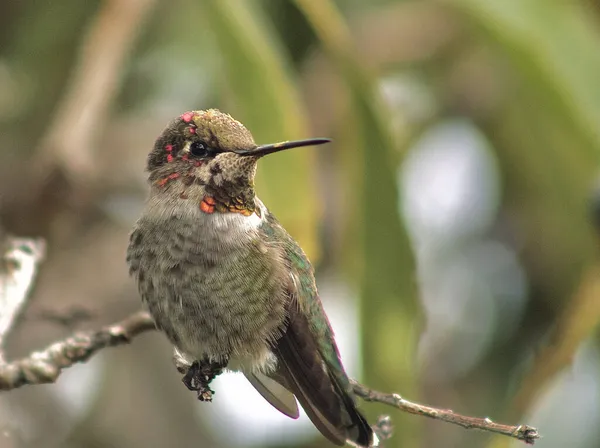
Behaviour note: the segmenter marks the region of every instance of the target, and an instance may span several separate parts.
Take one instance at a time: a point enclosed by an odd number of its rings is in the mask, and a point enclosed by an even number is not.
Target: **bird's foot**
[[[215,393],[209,386],[213,379],[222,373],[226,364],[219,363],[206,360],[199,361],[194,361],[187,371],[182,379],[182,381],[189,390],[197,392],[198,399],[201,401],[211,402],[213,394]]]
[[[194,362],[193,358],[181,351],[175,346],[173,356],[173,362],[177,370],[182,374],[186,374],[189,370]]]

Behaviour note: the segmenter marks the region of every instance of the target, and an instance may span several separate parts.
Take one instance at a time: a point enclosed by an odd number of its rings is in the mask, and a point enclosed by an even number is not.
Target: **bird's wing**
[[[342,365],[332,330],[317,293],[313,269],[303,251],[275,219],[272,215],[268,214],[267,236],[273,243],[282,246],[290,274],[287,325],[282,336],[275,342],[273,350],[278,360],[277,374],[284,378],[284,384],[296,397],[315,426],[333,443],[342,446],[348,439],[360,446],[369,447],[373,439],[373,433],[366,420],[356,407],[351,385]]]

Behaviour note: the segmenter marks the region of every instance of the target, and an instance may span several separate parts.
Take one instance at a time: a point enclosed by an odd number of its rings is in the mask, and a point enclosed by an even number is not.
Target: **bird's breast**
[[[201,214],[183,210],[157,213],[151,210],[139,220],[132,235],[128,256],[132,272],[137,280],[141,294],[156,322],[179,349],[198,359],[206,356],[218,360],[227,358],[262,360],[270,343],[280,334],[285,317],[286,294],[285,281],[289,277],[279,248],[266,242],[259,231],[262,219],[256,214],[249,216],[232,213]]]

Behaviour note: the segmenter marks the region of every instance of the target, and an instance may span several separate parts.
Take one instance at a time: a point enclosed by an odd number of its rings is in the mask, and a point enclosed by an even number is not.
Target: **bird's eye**
[[[209,156],[212,152],[212,151],[206,144],[201,141],[195,141],[190,144],[190,146],[189,150],[192,155],[198,157],[205,157]]]

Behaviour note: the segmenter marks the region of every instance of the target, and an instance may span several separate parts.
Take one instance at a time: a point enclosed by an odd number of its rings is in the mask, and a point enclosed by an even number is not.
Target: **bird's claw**
[[[222,373],[224,365],[206,360],[200,362],[194,361],[187,371],[182,379],[182,381],[189,390],[197,392],[198,399],[201,401],[211,402],[213,394],[215,393],[209,386],[213,379]]]

